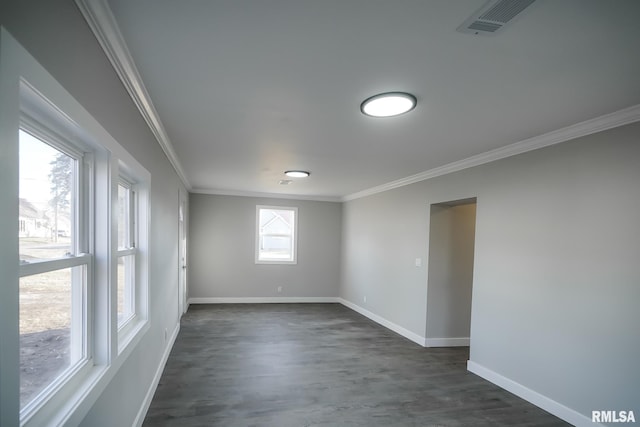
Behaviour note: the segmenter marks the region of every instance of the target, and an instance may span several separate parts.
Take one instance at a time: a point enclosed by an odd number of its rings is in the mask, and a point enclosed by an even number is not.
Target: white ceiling
[[[486,2],[482,0],[244,0],[177,1],[171,0],[109,0],[109,5],[186,176],[194,191],[237,194],[270,193],[325,199],[337,199],[640,103],[640,0],[539,0],[499,35],[481,36],[458,33],[456,28]],[[360,114],[359,105],[366,97],[385,91],[407,91],[418,97],[417,109],[397,118],[375,119]],[[278,183],[286,169],[308,169],[312,176],[285,186]]]

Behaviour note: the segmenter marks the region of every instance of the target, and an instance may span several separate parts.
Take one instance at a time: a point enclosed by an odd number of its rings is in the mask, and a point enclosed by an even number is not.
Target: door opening
[[[471,313],[476,215],[476,198],[431,204],[430,217],[429,252],[427,294],[426,347],[433,347],[469,346],[470,340]]]
[[[187,233],[186,226],[187,222],[185,217],[186,213],[186,198],[182,191],[179,191],[179,198],[179,267],[179,316],[181,317],[188,310],[187,291]]]

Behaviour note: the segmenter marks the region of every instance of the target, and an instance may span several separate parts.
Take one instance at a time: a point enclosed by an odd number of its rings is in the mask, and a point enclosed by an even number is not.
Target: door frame
[[[178,274],[178,306],[180,318],[188,309],[188,286],[187,279],[188,275],[187,262],[188,257],[187,244],[188,231],[187,208],[187,192],[179,188],[178,201]]]

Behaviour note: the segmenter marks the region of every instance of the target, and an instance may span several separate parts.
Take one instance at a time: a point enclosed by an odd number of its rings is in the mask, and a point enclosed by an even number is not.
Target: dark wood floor
[[[143,426],[271,426],[276,427],[321,426],[563,426],[568,424],[467,371],[468,348],[447,348],[425,349],[338,304],[193,305],[183,319],[180,331]]]

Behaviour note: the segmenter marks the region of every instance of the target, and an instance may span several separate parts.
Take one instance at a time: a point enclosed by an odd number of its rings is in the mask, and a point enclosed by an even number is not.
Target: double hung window
[[[86,365],[90,357],[88,349],[88,290],[91,285],[91,267],[93,260],[89,236],[90,225],[87,214],[90,194],[83,184],[91,168],[81,149],[40,124],[25,118],[19,131],[19,238],[20,276],[19,286],[20,372],[20,406],[23,411],[39,404],[40,396],[60,387],[71,374]]]
[[[98,392],[108,385],[149,328],[148,284],[149,248],[149,209],[150,173],[132,156],[4,30],[0,27],[0,179],[0,239],[0,268],[4,280],[0,289],[0,426],[77,425],[93,406]]]

